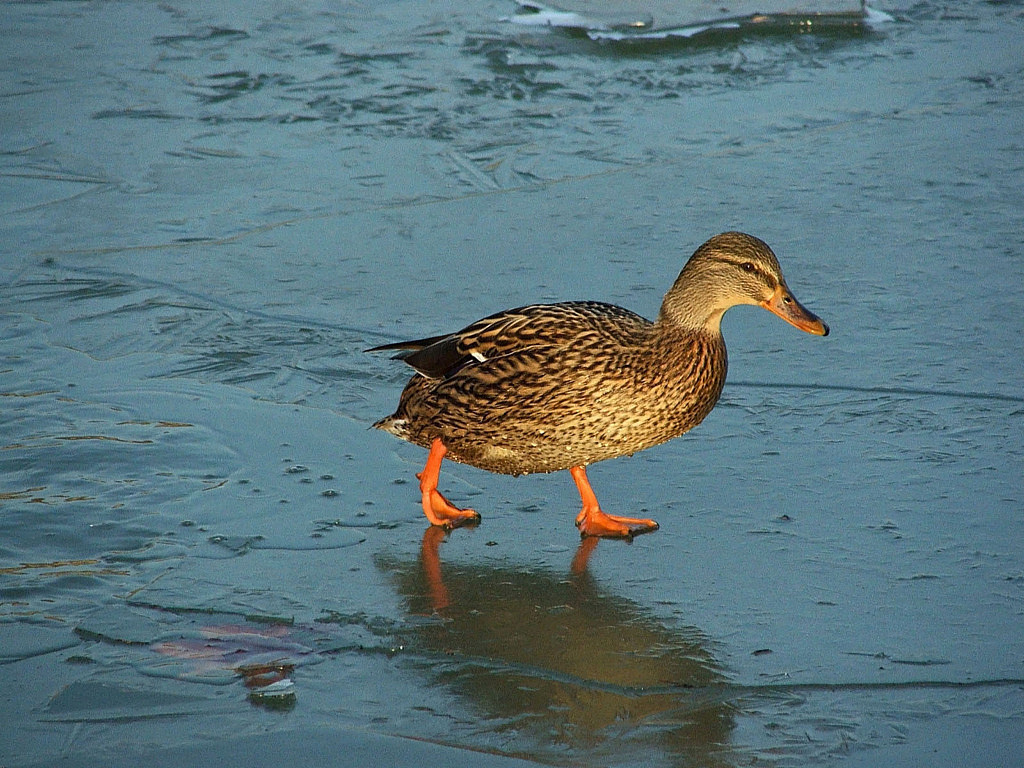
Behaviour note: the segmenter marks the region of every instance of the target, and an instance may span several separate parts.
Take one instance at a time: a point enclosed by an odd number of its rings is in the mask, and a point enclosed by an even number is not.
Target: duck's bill
[[[818,317],[803,306],[791,294],[786,286],[782,284],[770,299],[759,304],[764,308],[801,330],[816,335],[827,336],[829,332],[828,326]]]

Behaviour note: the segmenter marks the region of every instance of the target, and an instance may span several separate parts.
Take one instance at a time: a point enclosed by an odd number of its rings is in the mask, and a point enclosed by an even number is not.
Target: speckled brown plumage
[[[374,425],[427,448],[436,437],[442,438],[452,459],[495,472],[515,475],[561,470],[635,452],[676,437],[699,423],[715,405],[725,380],[726,358],[722,335],[683,333],[669,326],[663,328],[622,308],[593,301],[520,307],[486,318],[447,338],[458,340],[458,356],[452,355],[448,368],[414,376],[405,388],[395,414]],[[415,356],[431,350],[429,345],[405,358],[415,367]]]
[[[445,453],[451,459],[496,472],[517,475],[582,467],[606,459],[631,454],[679,436],[700,423],[718,401],[726,376],[726,350],[719,323],[725,311],[738,303],[760,304],[803,330],[824,336],[828,327],[791,297],[773,252],[758,238],[733,232],[715,236],[698,248],[666,295],[658,319],[653,322],[623,308],[599,302],[582,301],[525,306],[491,315],[452,334],[382,346],[374,350],[401,350],[397,356],[417,371],[404,389],[396,412],[373,425],[419,445],[440,448],[433,479]]]

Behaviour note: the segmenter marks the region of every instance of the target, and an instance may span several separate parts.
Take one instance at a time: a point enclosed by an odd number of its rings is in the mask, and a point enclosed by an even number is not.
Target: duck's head
[[[688,327],[699,327],[718,332],[723,312],[736,305],[749,304],[761,306],[803,331],[822,336],[829,334],[829,328],[823,321],[800,304],[786,285],[778,260],[768,245],[758,238],[739,232],[727,232],[712,237],[696,250],[665,297],[660,314],[660,320]]]

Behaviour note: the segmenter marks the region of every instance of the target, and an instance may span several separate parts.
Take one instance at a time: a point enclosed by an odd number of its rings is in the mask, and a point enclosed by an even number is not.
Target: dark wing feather
[[[393,358],[402,360],[426,377],[435,379],[450,378],[465,367],[506,355],[534,348],[571,344],[583,334],[599,330],[626,333],[651,324],[633,313],[616,306],[594,302],[567,302],[558,304],[529,305],[508,310],[483,318],[452,334],[379,346],[366,351],[402,350]]]
[[[473,358],[459,351],[459,334],[449,334],[430,338],[392,343],[371,348],[364,351],[372,352],[400,350],[391,358],[405,362],[427,378],[443,378],[451,375]]]
[[[364,350],[364,352],[374,352],[400,350],[414,351],[419,350],[450,337],[453,334],[445,334],[443,335],[415,340],[403,341],[386,344],[374,347]],[[403,355],[396,355],[394,359],[402,359]]]
[[[459,336],[453,335],[442,337],[435,342],[417,350],[412,350],[396,355],[396,359],[401,359],[421,374],[430,378],[444,378],[452,375],[473,359],[459,349]]]

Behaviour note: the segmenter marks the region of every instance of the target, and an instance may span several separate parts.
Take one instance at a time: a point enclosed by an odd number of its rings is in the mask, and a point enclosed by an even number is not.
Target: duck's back
[[[522,307],[485,318],[449,336],[424,340],[403,358],[419,372],[407,385],[396,413],[377,425],[415,443],[428,446],[435,437],[442,437],[452,459],[493,471],[511,474],[555,471],[635,452],[680,435],[700,422],[716,403],[725,379],[726,359],[722,335],[676,329],[651,322],[621,307],[597,302],[570,302]]]

